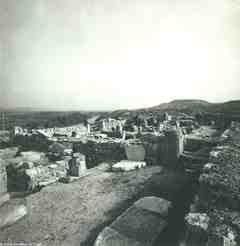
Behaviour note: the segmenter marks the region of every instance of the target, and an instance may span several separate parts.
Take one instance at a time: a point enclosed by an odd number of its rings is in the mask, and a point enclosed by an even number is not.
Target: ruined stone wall
[[[146,151],[146,158],[145,158],[148,164],[153,165],[163,165],[167,167],[174,168],[178,165],[178,161],[180,156],[183,151],[184,147],[184,138],[182,134],[176,130],[166,131],[165,135],[158,136],[152,135],[147,135],[142,137],[142,140],[144,144]]]
[[[211,151],[209,161],[204,167],[199,179],[199,191],[195,198],[195,201],[191,209],[196,213],[206,214],[209,219],[209,222],[205,229],[205,233],[208,239],[206,242],[200,245],[209,246],[214,245],[218,246],[227,245],[233,246],[236,245],[240,245],[240,214],[239,210],[240,206],[240,192],[239,194],[240,186],[240,148],[230,141],[225,145],[216,147]],[[199,221],[195,222],[192,224],[200,225]],[[237,131],[235,134],[239,134]]]
[[[9,192],[30,192],[39,190],[43,186],[56,182],[59,178],[67,176],[65,162],[63,161],[56,164],[45,165],[41,165],[28,161],[22,161],[17,163],[11,163],[6,167],[8,180],[7,185]]]
[[[87,141],[86,143],[82,142],[74,143],[73,146],[73,152],[76,152],[81,153],[86,156],[86,162],[87,168],[91,168],[103,162],[110,161],[118,161],[126,159],[126,156],[124,147],[121,143],[112,141],[101,142],[93,141]]]
[[[179,132],[175,130],[170,130],[172,131],[167,131],[163,140],[164,140],[161,146],[161,160],[163,165],[165,166],[172,167],[176,167],[178,163],[178,160],[183,150],[182,144],[183,146],[182,137]]]
[[[3,160],[0,159],[0,198],[1,196],[1,195],[7,192],[7,175],[5,166]]]
[[[205,147],[213,147],[217,145],[217,143],[215,142],[207,141],[204,139],[191,137],[187,137],[185,138],[184,149],[188,151],[193,151],[193,152]]]
[[[50,144],[50,140],[49,142],[47,139],[37,135],[26,136],[20,135],[16,135],[13,140],[13,144],[17,146],[17,145],[22,147],[20,148],[23,150],[33,150],[38,151],[47,152],[48,148]]]
[[[164,136],[157,136],[150,134],[142,136],[141,140],[142,140],[146,153],[145,157],[145,161],[146,161],[148,165],[161,165],[161,160],[162,146],[164,142]]]

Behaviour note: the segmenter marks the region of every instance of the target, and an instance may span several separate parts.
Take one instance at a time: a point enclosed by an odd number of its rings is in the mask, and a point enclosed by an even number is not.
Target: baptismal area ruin
[[[240,217],[238,195],[239,184],[240,138],[240,123],[232,117],[229,121],[220,118],[203,116],[199,118],[191,114],[173,114],[165,112],[157,115],[140,113],[130,117],[118,117],[114,118],[103,116],[94,117],[76,125],[51,128],[26,128],[14,125],[11,129],[2,131],[2,147],[0,151],[0,194],[0,242],[40,242],[44,245],[85,245],[106,246],[115,245],[158,246],[163,245],[207,246],[238,245],[240,232],[239,221]]]

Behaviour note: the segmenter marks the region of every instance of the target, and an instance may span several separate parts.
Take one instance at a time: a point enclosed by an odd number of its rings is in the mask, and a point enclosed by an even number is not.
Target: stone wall
[[[103,142],[93,141],[90,140],[86,142],[82,142],[74,143],[73,146],[73,152],[76,152],[81,153],[86,156],[86,162],[87,168],[91,168],[103,162],[110,161],[118,161],[126,159],[125,148],[124,150],[124,145],[118,142],[112,141],[107,141]]]
[[[199,190],[192,208],[197,212],[207,214],[209,221],[206,231],[208,239],[204,246],[219,246],[228,245],[233,246],[240,245],[240,214],[239,210],[240,206],[240,196],[239,192],[240,188],[240,151],[239,144],[233,143],[230,141],[224,145],[215,147],[210,153],[209,163],[206,164],[202,170],[199,180]],[[235,134],[240,134],[239,132],[235,132]]]
[[[102,162],[109,161],[119,161],[133,158],[135,162],[139,157],[139,161],[142,161],[144,158],[148,165],[163,165],[169,167],[175,168],[178,163],[179,158],[183,150],[183,145],[184,138],[180,131],[176,130],[172,130],[165,133],[165,135],[160,135],[148,134],[142,135],[138,141],[138,147],[136,143],[126,143],[128,142],[123,143],[116,141],[112,140],[100,141],[89,140],[86,142],[81,142],[73,143],[73,152],[81,153],[86,156],[86,160],[87,168],[94,167]],[[126,156],[126,149],[129,153]]]
[[[21,146],[21,150],[29,150],[36,151],[47,152],[49,145],[51,144],[49,140],[40,135],[29,135],[31,136],[16,135],[13,140],[13,144],[17,146]]]
[[[13,162],[8,165],[6,169],[7,171],[7,187],[9,192],[30,192],[39,190],[42,187],[55,182],[60,178],[66,176],[66,169],[65,162],[54,164],[46,165],[42,165],[35,163],[27,161],[22,161],[15,163]]]
[[[4,163],[4,162],[1,158],[0,161],[0,196],[5,193],[7,192],[7,176],[6,169]]]
[[[205,147],[213,147],[217,145],[217,143],[213,141],[209,141],[204,139],[195,137],[190,137],[188,136],[185,138],[184,149],[188,151],[193,151],[193,152]]]
[[[146,161],[148,165],[162,165],[167,167],[174,168],[178,165],[178,162],[179,158],[183,151],[184,139],[183,135],[179,131],[175,130],[170,130],[172,131],[166,131],[164,135],[160,135],[158,136],[151,134],[153,135],[147,134],[149,135],[142,136],[141,140],[142,140],[146,150]]]
[[[164,143],[164,137],[163,135],[159,136],[156,136],[152,134],[146,134],[148,135],[143,135],[141,138],[142,141],[146,152],[145,159],[148,165],[161,165],[162,163],[162,146]]]

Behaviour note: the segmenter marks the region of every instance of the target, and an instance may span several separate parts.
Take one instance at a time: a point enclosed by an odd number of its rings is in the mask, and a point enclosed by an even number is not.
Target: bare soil
[[[92,245],[98,234],[104,227],[108,225],[137,199],[146,195],[154,195],[158,196],[162,194],[167,196],[171,193],[170,200],[184,183],[184,177],[180,174],[166,170],[158,166],[144,168],[128,172],[124,172],[114,173],[106,170],[106,164],[92,170],[88,175],[72,183],[68,184],[57,183],[44,188],[39,192],[28,196],[24,198],[28,209],[28,215],[24,218],[13,225],[3,229],[0,233],[0,242],[12,242],[41,243],[41,245],[85,246]]]

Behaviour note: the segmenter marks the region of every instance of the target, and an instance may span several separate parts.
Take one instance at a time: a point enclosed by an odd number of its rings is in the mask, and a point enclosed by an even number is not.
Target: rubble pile
[[[205,165],[199,178],[199,191],[196,199],[195,200],[194,207],[198,212],[206,214],[209,218],[209,224],[206,231],[208,240],[204,245],[209,246],[214,245],[218,246],[227,245],[233,246],[240,245],[240,214],[239,210],[240,206],[240,149],[237,145],[236,140],[239,132],[235,132],[234,137],[234,141],[228,140],[225,145],[214,147],[210,153],[209,162]]]
[[[210,162],[212,165],[208,168],[205,167],[201,175],[199,180],[200,184],[200,191],[199,193],[200,199],[205,204],[201,204],[205,207],[208,207],[212,205],[217,205],[221,207],[226,207],[234,209],[238,209],[240,205],[240,196],[239,192],[240,184],[240,150],[230,146],[226,146],[221,149],[223,150],[214,151],[210,153]]]
[[[12,148],[8,148],[0,149],[0,158],[4,160],[7,159],[15,157],[18,152],[19,149],[16,147],[10,147]]]
[[[185,140],[184,149],[188,151],[196,151],[202,148],[211,147],[213,147],[223,140],[218,134],[218,132],[216,129],[212,128],[207,128],[203,126],[195,130],[190,134],[186,135]]]
[[[42,166],[44,165],[38,165],[35,163],[28,161],[24,161],[17,163],[12,163],[7,166],[8,187],[8,191],[31,192],[37,190],[43,186],[57,181],[61,176],[66,176],[66,172],[65,165],[61,165],[53,164]]]
[[[121,142],[117,141],[109,141],[111,140],[105,141],[98,141],[90,140],[86,142],[82,142],[74,143],[73,146],[73,152],[76,152],[81,153],[86,156],[86,164],[88,169],[96,166],[102,162],[109,161],[118,161],[126,159],[125,149],[123,144]]]

